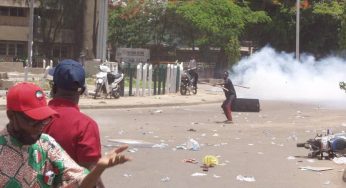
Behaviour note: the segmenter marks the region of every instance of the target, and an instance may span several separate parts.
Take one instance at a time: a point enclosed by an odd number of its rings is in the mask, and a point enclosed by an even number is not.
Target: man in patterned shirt
[[[105,169],[128,161],[130,159],[119,153],[127,149],[127,146],[120,147],[99,160],[95,166],[90,172],[73,161],[54,139],[48,135],[42,134],[42,130],[45,125],[49,124],[53,116],[57,115],[56,111],[47,106],[45,95],[41,88],[31,83],[22,82],[9,89],[7,96],[7,114],[9,122],[4,130],[0,131],[0,187],[5,188],[24,188],[28,187],[33,188],[60,187],[79,187],[88,188],[94,187],[101,174]]]

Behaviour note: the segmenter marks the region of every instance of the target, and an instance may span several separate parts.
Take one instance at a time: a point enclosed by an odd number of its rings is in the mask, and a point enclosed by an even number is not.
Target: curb
[[[116,108],[119,109],[138,108],[158,107],[162,107],[177,106],[185,106],[198,105],[207,104],[222,103],[222,101],[203,101],[199,102],[183,103],[175,103],[157,104],[141,104],[117,105],[79,105],[80,109],[112,109]]]
[[[115,105],[117,104],[111,105],[92,105],[80,104],[79,107],[81,109],[113,109],[115,108],[120,109],[139,108],[158,107],[180,106],[185,106],[198,105],[207,104],[222,103],[222,101],[221,100],[217,101],[216,100],[214,101],[208,101],[192,102],[186,103],[182,102],[178,103],[172,103],[154,104],[137,104],[119,105]],[[0,110],[6,110],[6,105],[0,105]]]

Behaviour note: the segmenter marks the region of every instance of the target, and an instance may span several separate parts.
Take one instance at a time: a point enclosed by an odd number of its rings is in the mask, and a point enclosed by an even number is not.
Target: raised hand
[[[105,156],[100,159],[99,160],[97,163],[100,167],[107,168],[120,164],[122,164],[126,162],[131,160],[131,159],[122,154],[119,153],[121,153],[127,149],[129,147],[126,145],[122,146],[118,147],[120,148],[115,149],[110,152]]]

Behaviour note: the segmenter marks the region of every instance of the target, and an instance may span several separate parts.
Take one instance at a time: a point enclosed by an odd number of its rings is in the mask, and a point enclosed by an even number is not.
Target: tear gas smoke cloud
[[[275,100],[316,102],[323,104],[337,104],[346,107],[346,93],[339,88],[339,81],[346,81],[346,61],[342,59],[334,57],[329,57],[321,60],[317,60],[311,55],[301,55],[301,62],[297,62],[294,57],[294,54],[290,54],[282,52],[280,53],[269,47],[265,47],[251,56],[242,60],[232,68],[231,78],[234,84],[249,86],[250,90],[236,87],[238,97],[263,99],[270,100]]]

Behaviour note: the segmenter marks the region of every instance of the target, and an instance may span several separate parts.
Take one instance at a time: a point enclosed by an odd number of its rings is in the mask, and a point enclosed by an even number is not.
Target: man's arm
[[[101,175],[104,171],[106,169],[126,162],[131,160],[131,159],[120,154],[122,152],[128,148],[128,146],[121,146],[105,156],[98,160],[98,161],[95,166],[90,172],[82,181],[80,187],[87,188],[93,188],[96,184]]]
[[[96,167],[96,163],[98,162],[88,162],[90,163],[86,162],[81,162],[78,164],[86,168],[90,171]],[[101,176],[98,180],[95,188],[105,188],[105,187],[101,178]]]

